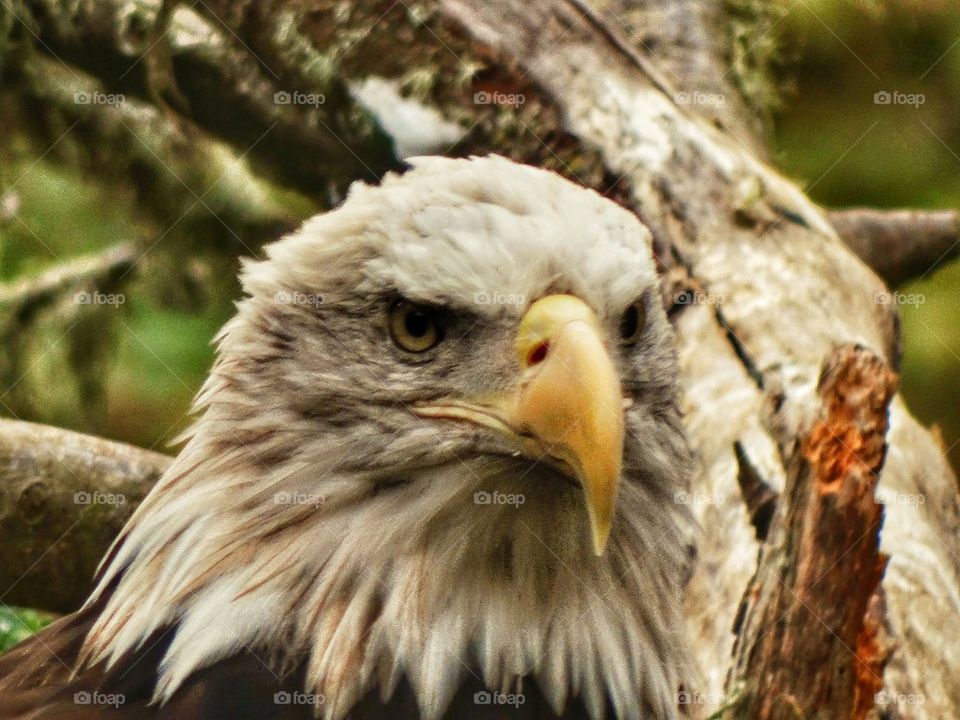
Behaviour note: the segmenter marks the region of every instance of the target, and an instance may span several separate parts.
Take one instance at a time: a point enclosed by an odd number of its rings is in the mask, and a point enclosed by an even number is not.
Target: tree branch
[[[170,463],[168,456],[74,432],[12,420],[0,419],[0,559],[0,587],[5,588],[0,602],[60,612],[74,611],[87,595],[100,557],[121,529],[128,516]]]
[[[863,262],[869,266],[892,287],[926,274],[944,262],[960,257],[960,212],[949,210],[937,211],[915,210],[882,210],[866,208],[855,208],[831,211],[828,216],[830,222],[844,241]]]
[[[96,255],[72,259],[54,267],[33,278],[6,284],[0,283],[0,313],[7,314],[16,322],[23,322],[38,311],[69,291],[84,288],[95,289],[113,284],[117,277],[127,272],[132,266],[136,257],[135,248],[130,244],[121,244]]]
[[[68,342],[70,367],[77,382],[78,408],[82,417],[88,421],[96,417],[104,386],[103,367],[100,362],[109,350],[115,314],[104,301],[123,300],[123,289],[131,279],[137,253],[133,244],[125,243],[93,255],[66,260],[34,277],[7,284],[0,283],[0,345],[8,350],[0,356],[0,381],[6,389],[0,397],[0,410],[12,416],[31,415],[29,384],[21,382],[35,366],[25,358],[30,347],[28,331],[39,326],[41,317],[49,323],[62,321],[65,327],[58,331]],[[74,319],[81,314],[85,322]],[[95,324],[96,332],[89,331]]]
[[[195,9],[156,2],[133,3],[126,0],[102,0],[95,3],[59,3],[46,0],[11,0],[11,8],[59,59],[104,81],[103,92],[141,98],[172,97],[196,126],[240,149],[262,175],[322,198],[335,186],[342,189],[359,176],[374,179],[387,169],[398,167],[390,141],[356,104],[331,58],[318,54],[302,40],[296,22],[302,17],[277,3],[200,3]],[[308,105],[276,101],[277,91],[316,93],[319,102]],[[163,62],[147,59],[156,52],[153,28],[159,23],[168,25],[161,34]],[[282,56],[268,55],[257,40],[270,35],[282,49]],[[257,15],[259,25],[232,25],[242,10],[250,21]],[[310,78],[302,77],[309,67]]]

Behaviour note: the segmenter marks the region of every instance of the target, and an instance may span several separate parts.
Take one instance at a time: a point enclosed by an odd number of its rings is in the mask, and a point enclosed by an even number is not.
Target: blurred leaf
[[[55,619],[52,615],[28,609],[19,609],[0,604],[0,653],[4,652],[44,627]]]

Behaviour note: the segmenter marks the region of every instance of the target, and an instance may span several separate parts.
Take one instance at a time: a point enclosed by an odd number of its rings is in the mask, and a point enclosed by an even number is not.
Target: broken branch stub
[[[884,507],[874,497],[885,456],[889,405],[897,387],[897,377],[882,360],[863,347],[848,345],[838,348],[826,362],[817,389],[821,411],[809,429],[786,447],[787,482],[769,539],[763,546],[757,574],[745,594],[745,622],[735,649],[736,666],[731,688],[738,696],[735,716],[769,720],[804,718],[865,718],[874,705],[874,697],[883,687],[883,671],[890,654],[883,632],[883,601],[880,584],[888,559],[879,549]]]

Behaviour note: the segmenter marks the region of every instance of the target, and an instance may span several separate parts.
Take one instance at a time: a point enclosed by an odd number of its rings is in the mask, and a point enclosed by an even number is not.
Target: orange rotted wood
[[[888,406],[897,385],[896,375],[874,354],[860,346],[844,346],[835,351],[825,364],[817,390],[821,408],[818,417],[787,454],[789,473],[776,522],[764,547],[758,572],[746,601],[745,621],[739,643],[736,682],[741,692],[738,716],[774,720],[820,718],[861,720],[867,716],[882,685],[883,669],[890,654],[883,633],[883,600],[879,585],[888,559],[878,551],[884,508],[874,499],[878,476],[885,457]]]

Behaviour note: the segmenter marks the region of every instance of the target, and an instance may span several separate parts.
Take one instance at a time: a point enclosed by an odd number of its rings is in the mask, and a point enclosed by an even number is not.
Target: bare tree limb
[[[67,292],[88,288],[97,288],[107,285],[112,285],[116,277],[125,273],[131,268],[136,257],[135,249],[132,244],[122,244],[92,256],[76,258],[54,267],[33,278],[6,284],[0,283],[0,313],[6,314],[20,322]]]
[[[5,589],[0,602],[62,612],[73,611],[91,589],[91,582],[101,554],[119,532],[129,515],[171,461],[168,456],[64,430],[0,418],[0,558],[0,585]]]
[[[29,344],[26,340],[29,329],[38,327],[38,318],[52,318],[65,326],[57,332],[68,341],[70,366],[77,383],[80,412],[86,419],[96,417],[105,382],[100,361],[109,350],[113,315],[105,304],[124,299],[121,291],[130,279],[137,253],[133,243],[124,243],[93,255],[67,260],[31,278],[7,284],[0,283],[0,345],[7,350],[0,357],[0,379],[5,389],[0,399],[0,411],[16,416],[29,412],[31,407],[28,389],[22,381],[34,366],[26,360]],[[96,325],[96,333],[89,333],[90,322]],[[76,319],[81,312],[85,322]]]
[[[241,7],[252,14],[253,3],[225,3],[236,7],[219,8],[202,2],[194,9],[181,5],[164,9],[164,3],[109,0],[93,3],[61,3],[48,0],[11,0],[6,12],[14,12],[58,59],[105,81],[102,92],[146,99],[159,94],[169,98],[171,86],[196,126],[240,149],[262,174],[313,195],[326,196],[332,184],[342,188],[357,177],[372,179],[389,168],[399,167],[389,140],[357,105],[329,59],[311,55],[288,11],[263,3],[268,23],[232,28],[231,19]],[[264,53],[253,39],[272,32],[284,46],[285,62]],[[168,61],[161,63],[145,59],[155,51],[153,27],[159,22],[168,25],[162,36]],[[318,102],[309,105],[275,100],[277,91],[314,93]],[[301,74],[309,68],[312,72],[308,82]]]
[[[911,279],[923,276],[945,262],[960,257],[960,212],[949,210],[938,211],[916,210],[882,210],[866,208],[832,210],[828,216],[830,222],[844,241],[863,262],[869,266],[893,288]]]

